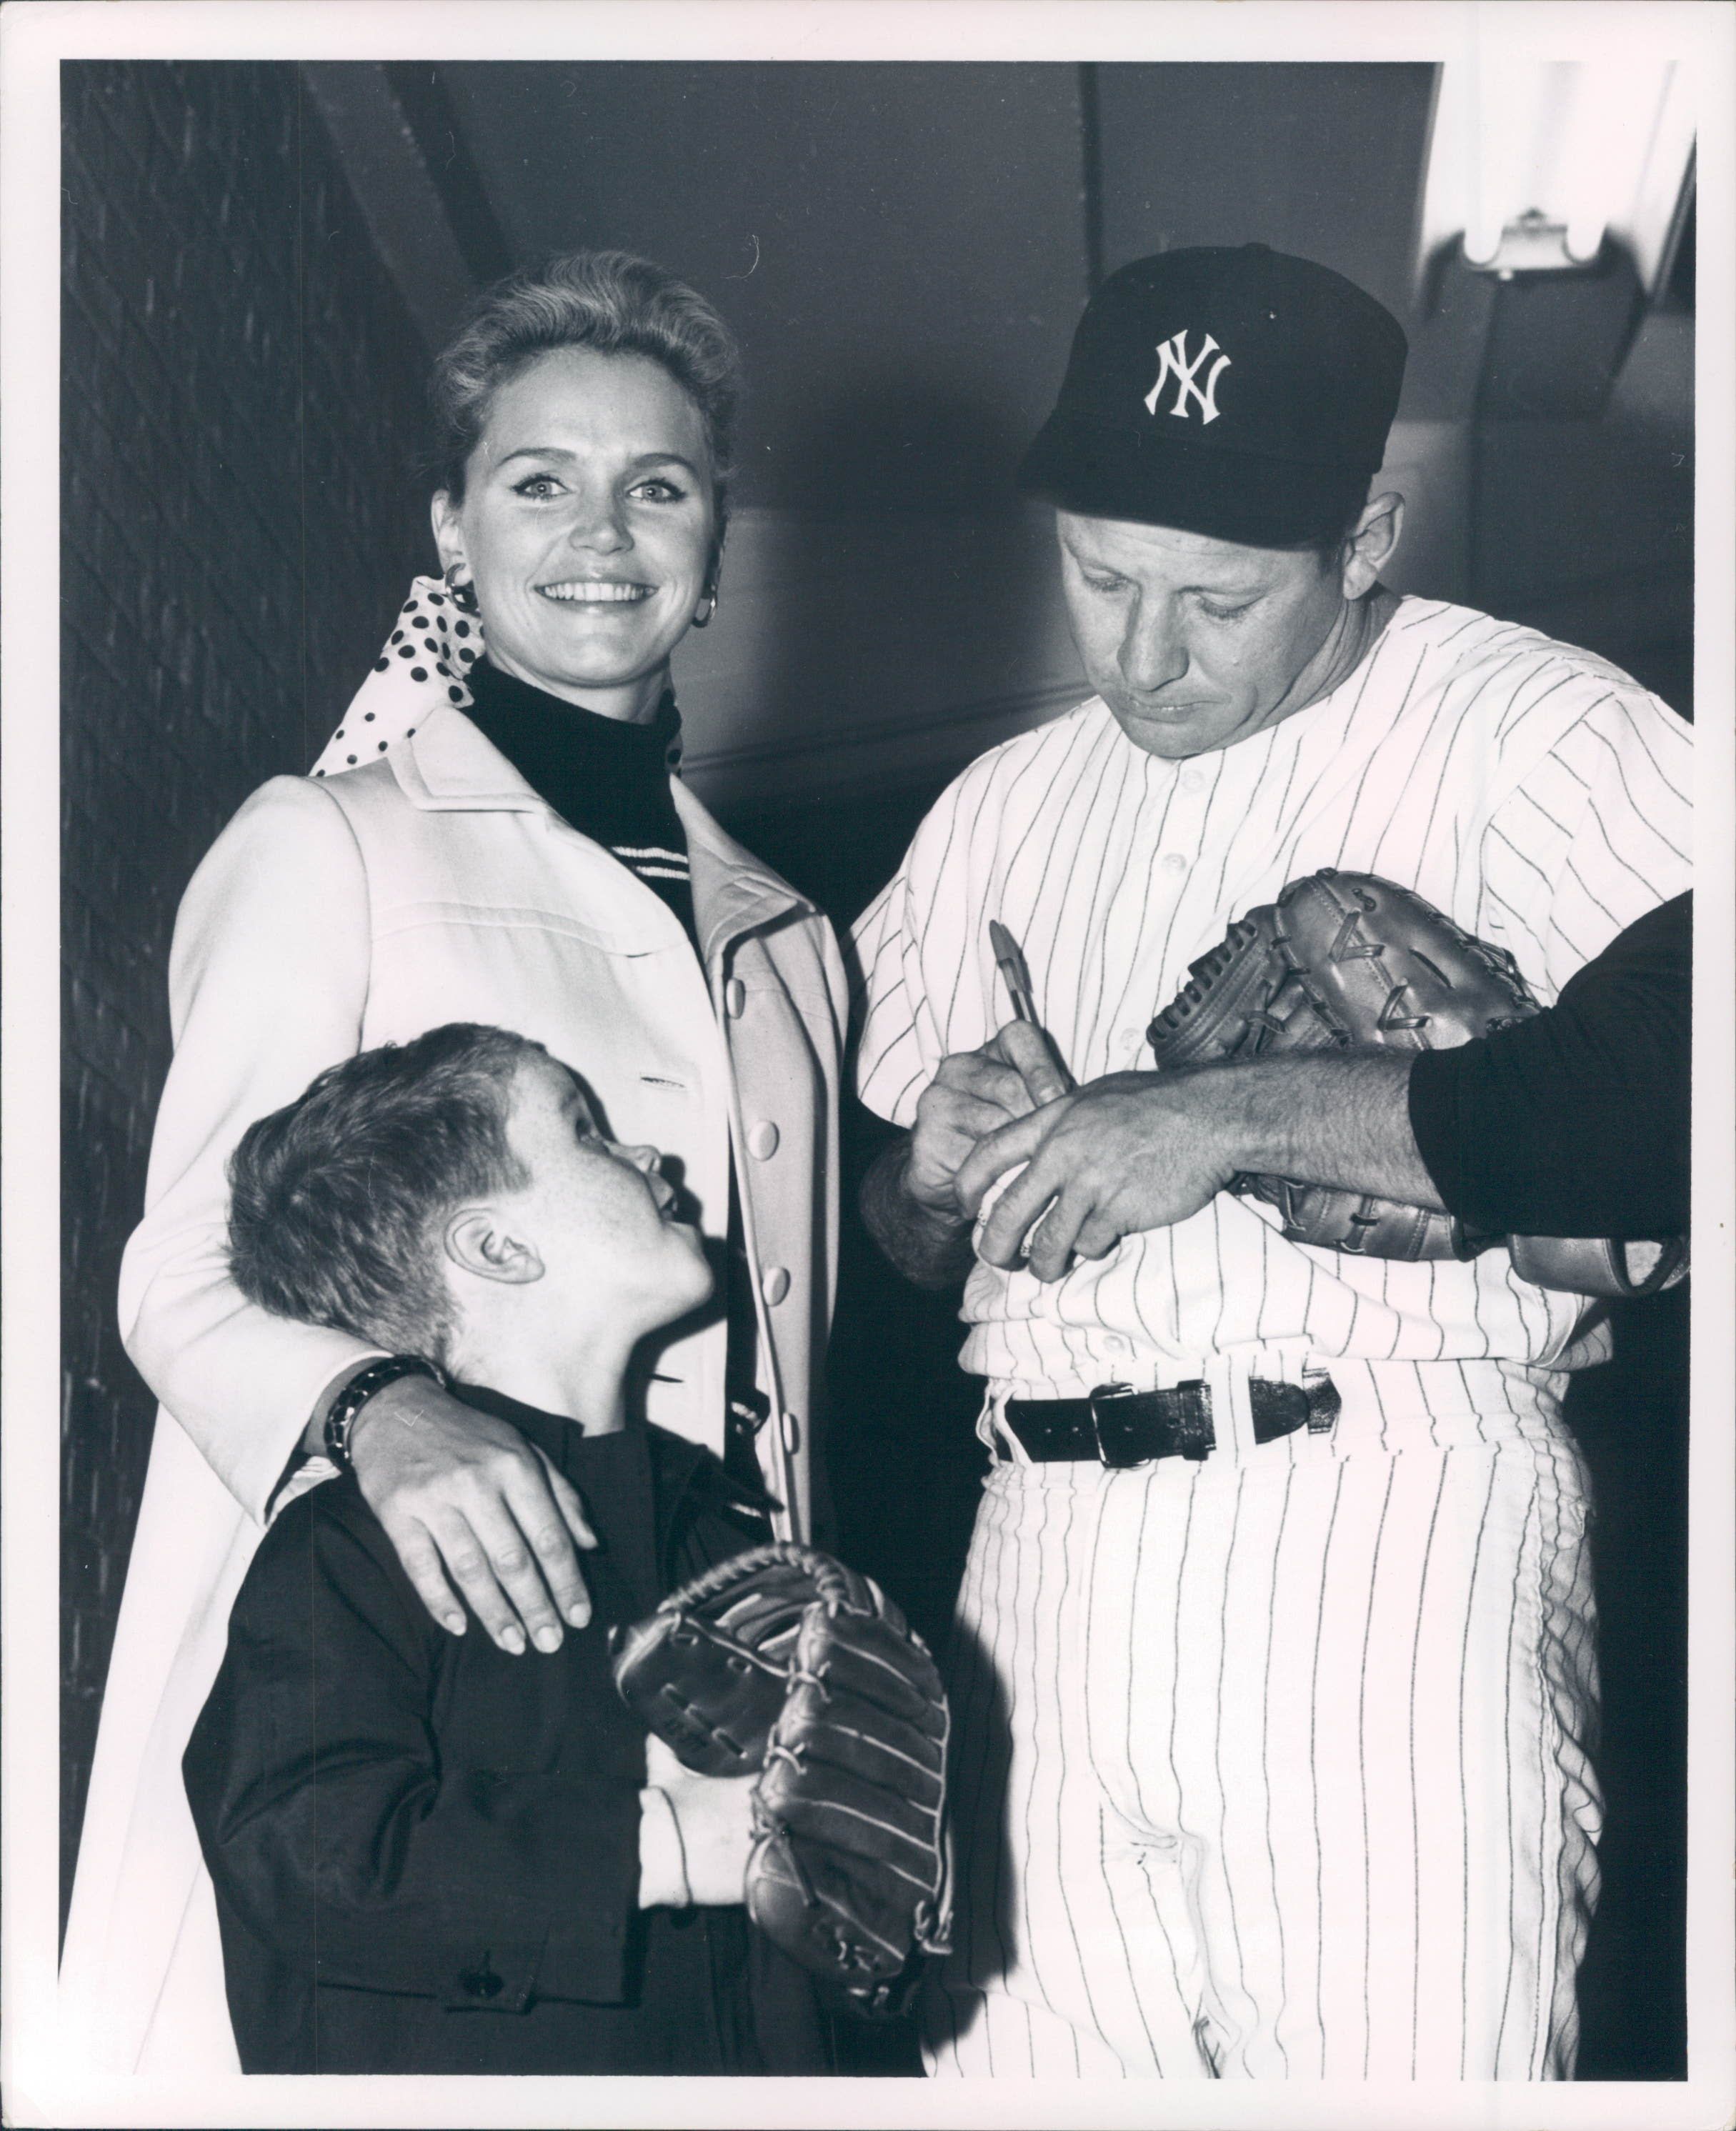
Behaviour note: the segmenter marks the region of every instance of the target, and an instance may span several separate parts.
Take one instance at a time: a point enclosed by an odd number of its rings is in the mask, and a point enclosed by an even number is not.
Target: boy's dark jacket
[[[768,1535],[755,1501],[709,1453],[655,1428],[598,1438],[497,1395],[465,1388],[468,1401],[514,1421],[578,1489],[601,1544],[583,1557],[594,1616],[553,1655],[503,1654],[476,1625],[453,1638],[430,1620],[351,1475],[319,1485],[287,1506],[266,1533],[235,1604],[225,1660],[183,1760],[188,1794],[218,1894],[231,2014],[246,2071],[614,2073],[817,2072],[831,2067],[808,1979],[747,1927],[740,1908],[677,1912],[637,1908],[643,1735],[612,1689],[607,1629],[645,1614],[675,1582]]]

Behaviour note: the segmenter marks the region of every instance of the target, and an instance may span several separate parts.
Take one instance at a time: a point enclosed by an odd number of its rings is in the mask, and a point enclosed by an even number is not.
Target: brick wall
[[[141,1209],[152,1118],[170,1053],[164,974],[175,910],[193,866],[242,797],[270,774],[305,769],[380,641],[409,574],[432,558],[414,457],[420,440],[424,356],[396,292],[386,279],[293,65],[80,63],[64,68],[62,656],[63,1010],[63,1894],[69,1882],[106,1666],[148,1449],[153,1405],[118,1343],[113,1304],[121,1247]]]

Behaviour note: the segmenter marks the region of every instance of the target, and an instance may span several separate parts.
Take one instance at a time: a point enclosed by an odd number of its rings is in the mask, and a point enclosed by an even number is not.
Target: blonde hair
[[[704,424],[721,516],[725,483],[731,470],[740,385],[740,352],[733,335],[708,301],[662,267],[624,251],[573,251],[536,268],[520,269],[484,290],[434,365],[429,389],[435,426],[434,474],[455,505],[463,503],[467,463],[486,425],[493,396],[540,356],[567,347],[642,356],[659,363],[693,400]]]

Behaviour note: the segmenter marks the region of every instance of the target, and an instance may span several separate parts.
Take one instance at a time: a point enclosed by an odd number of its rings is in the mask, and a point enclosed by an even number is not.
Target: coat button
[[[463,1972],[458,1980],[466,1994],[475,1998],[490,2000],[499,1995],[504,1987],[503,1980],[485,1962],[484,1966]]]
[[[787,1270],[780,1267],[773,1267],[767,1269],[762,1279],[762,1295],[768,1305],[777,1306],[784,1298],[789,1291],[790,1276]]]
[[[785,1410],[781,1416],[781,1430],[784,1446],[787,1453],[793,1455],[798,1450],[800,1440],[800,1429],[798,1415],[793,1411]]]
[[[776,1125],[766,1120],[754,1123],[746,1135],[749,1151],[755,1158],[762,1161],[770,1159],[775,1152],[779,1142],[779,1135]]]
[[[746,999],[746,986],[741,979],[733,978],[728,980],[724,989],[724,1001],[727,1015],[731,1018],[740,1018],[744,1013]]]

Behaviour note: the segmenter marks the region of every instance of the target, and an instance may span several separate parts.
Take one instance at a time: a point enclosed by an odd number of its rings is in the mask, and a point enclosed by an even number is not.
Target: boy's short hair
[[[296,1101],[252,1124],[230,1159],[229,1264],[247,1299],[282,1316],[349,1333],[381,1345],[444,1362],[453,1326],[450,1296],[441,1272],[439,1228],[463,1201],[525,1188],[530,1178],[509,1144],[508,1124],[513,1078],[527,1058],[547,1055],[544,1046],[500,1027],[455,1022],[406,1042],[367,1050],[322,1072]]]

